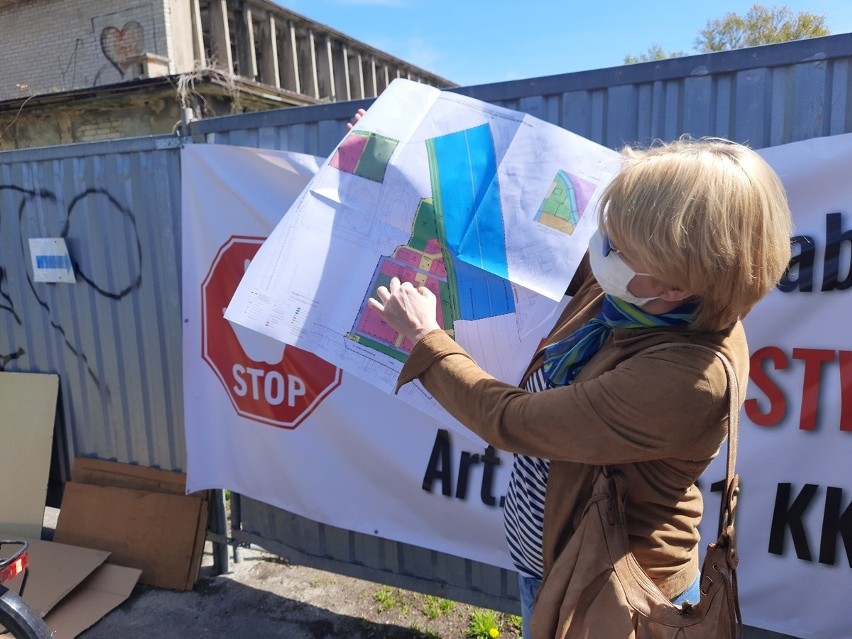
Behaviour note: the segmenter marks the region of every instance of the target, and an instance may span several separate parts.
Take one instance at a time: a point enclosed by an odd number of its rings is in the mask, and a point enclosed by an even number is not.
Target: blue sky
[[[679,50],[694,53],[694,39],[710,19],[719,18],[732,11],[744,15],[754,0],[708,3],[698,0],[526,0],[519,2],[499,0],[275,0],[282,6],[458,84],[464,86],[618,66],[622,65],[625,55],[641,55],[652,45],[658,45],[667,51]],[[793,11],[808,11],[825,16],[832,34],[852,32],[852,0],[789,0],[785,2],[762,2],[768,6],[786,5]]]

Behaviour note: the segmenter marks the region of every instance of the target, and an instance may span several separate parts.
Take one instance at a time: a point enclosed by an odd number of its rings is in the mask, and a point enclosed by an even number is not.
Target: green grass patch
[[[494,639],[500,636],[500,632],[498,618],[498,613],[488,610],[480,609],[472,612],[469,622],[467,634],[466,636],[472,639]]]
[[[384,612],[402,605],[402,600],[400,594],[397,590],[387,586],[380,587],[373,596],[378,605],[378,612]]]
[[[430,619],[436,619],[442,615],[446,615],[453,611],[455,607],[455,602],[431,595],[426,595],[424,605],[422,611],[425,616]]]

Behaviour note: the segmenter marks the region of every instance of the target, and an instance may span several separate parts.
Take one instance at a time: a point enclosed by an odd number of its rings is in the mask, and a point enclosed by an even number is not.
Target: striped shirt
[[[516,568],[522,575],[541,579],[543,575],[543,546],[542,537],[545,493],[549,468],[549,460],[516,454],[513,460],[513,465],[504,508],[504,525],[511,558]],[[538,392],[549,387],[540,368],[529,377],[525,389],[530,392]]]

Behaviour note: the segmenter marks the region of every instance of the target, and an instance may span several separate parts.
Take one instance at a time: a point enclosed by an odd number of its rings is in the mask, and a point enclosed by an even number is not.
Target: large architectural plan
[[[343,369],[390,391],[412,346],[370,309],[366,301],[393,276],[430,288],[438,299],[437,320],[491,375],[516,383],[537,344],[554,320],[554,313],[596,227],[596,199],[619,165],[616,153],[564,130],[526,115],[405,80],[396,80],[376,101],[354,129],[348,133],[265,242],[250,265],[225,315],[229,320],[314,353]],[[417,385],[408,385],[400,395],[432,414],[451,420]]]

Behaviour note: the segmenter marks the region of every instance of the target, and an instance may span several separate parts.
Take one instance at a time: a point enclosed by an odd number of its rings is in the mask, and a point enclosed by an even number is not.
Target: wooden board
[[[0,533],[7,538],[24,537],[37,539],[41,537],[50,466],[59,381],[58,375],[45,374],[0,372]]]

